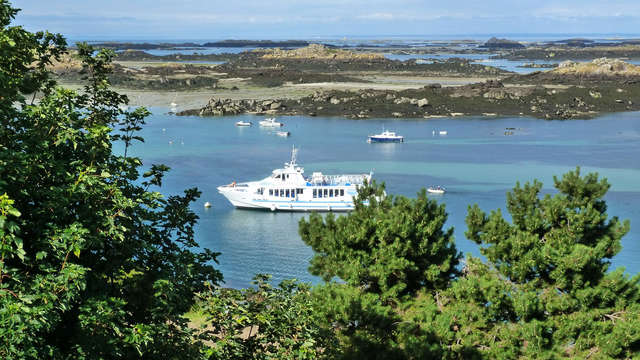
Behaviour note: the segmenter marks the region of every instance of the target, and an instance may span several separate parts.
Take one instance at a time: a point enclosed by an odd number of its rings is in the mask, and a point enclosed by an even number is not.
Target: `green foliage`
[[[337,276],[351,286],[360,287],[366,292],[380,294],[385,299],[392,299],[414,293],[421,288],[436,289],[445,287],[456,274],[459,255],[453,243],[453,229],[442,230],[447,218],[444,205],[439,205],[433,200],[428,199],[424,188],[418,195],[417,199],[384,195],[384,187],[374,183],[360,188],[355,203],[355,210],[347,216],[334,217],[331,213],[324,218],[317,214],[312,214],[307,222],[304,218],[300,222],[299,231],[302,238],[316,253],[311,262],[310,273],[322,276],[326,282]]]
[[[301,236],[317,251],[310,270],[329,281],[336,276],[345,282],[329,282],[314,288],[315,306],[323,327],[334,331],[339,342],[337,357],[350,359],[499,358],[632,358],[640,353],[640,274],[630,279],[622,269],[609,272],[609,261],[620,249],[620,239],[628,232],[629,224],[606,214],[606,204],[603,198],[610,185],[595,174],[581,175],[578,169],[554,180],[558,194],[541,196],[542,183],[536,182],[516,186],[507,196],[507,208],[513,222],[506,221],[498,210],[485,215],[477,206],[469,207],[467,236],[479,244],[488,262],[469,256],[460,272],[438,273],[426,271],[413,275],[418,263],[421,269],[447,269],[448,264],[457,264],[458,258],[448,233],[441,230],[446,216],[443,207],[430,203],[421,192],[416,200],[384,198],[383,188],[374,186],[361,189],[354,213],[340,218],[312,216],[300,226]],[[401,246],[409,251],[393,251]],[[407,282],[418,277],[422,282]]]
[[[476,259],[470,259],[464,277],[457,281],[449,292],[452,306],[463,304],[474,308],[475,319],[461,326],[462,333],[473,333],[482,327],[492,338],[477,339],[477,346],[491,357],[509,357],[552,358],[560,356],[576,357],[625,358],[637,355],[640,350],[640,277],[628,278],[621,269],[608,273],[609,259],[619,252],[621,239],[629,230],[629,221],[620,222],[617,217],[608,218],[604,196],[610,186],[605,179],[599,180],[597,173],[581,176],[579,168],[564,175],[561,179],[555,178],[556,195],[538,196],[543,184],[536,181],[532,184],[518,185],[507,196],[507,205],[513,224],[507,222],[497,210],[487,216],[477,206],[469,207],[467,236],[483,246],[481,250],[493,266],[483,265]]]
[[[507,207],[513,219],[513,225],[503,219],[500,211],[494,211],[488,217],[476,206],[469,208],[467,237],[478,243],[487,245],[481,251],[509,279],[518,283],[531,282],[536,286],[553,285],[564,291],[570,291],[598,282],[608,269],[610,259],[621,250],[620,240],[629,230],[629,221],[621,223],[616,216],[607,221],[606,204],[602,198],[610,186],[605,180],[598,181],[597,173],[581,177],[578,169],[564,175],[562,180],[555,178],[555,187],[561,192],[555,196],[547,195],[540,200],[539,193],[543,184],[536,181],[532,184],[518,185],[507,197]]]
[[[144,108],[125,113],[120,106],[127,103],[127,98],[110,90],[107,78],[113,53],[79,44],[79,54],[85,65],[88,83],[82,94],[54,87],[44,66],[66,50],[63,37],[46,33],[31,34],[19,27],[8,26],[17,12],[4,1],[0,1],[0,195],[0,286],[0,358],[171,358],[198,357],[203,344],[194,340],[183,314],[195,303],[193,294],[221,281],[221,274],[210,265],[216,259],[217,253],[198,249],[193,235],[197,218],[188,206],[200,195],[196,189],[186,190],[183,196],[165,197],[149,188],[160,185],[167,166],[157,165],[140,178],[141,161],[137,158],[112,154],[112,142],[123,141],[126,149],[140,139],[136,134],[148,113]],[[23,95],[37,92],[44,95],[37,105],[28,103]]]
[[[255,287],[241,290],[217,288],[212,294],[202,295],[198,312],[205,315],[206,320],[201,327],[201,337],[213,343],[207,353],[210,359],[309,359],[330,358],[334,344],[330,333],[325,331],[318,325],[319,320],[312,306],[312,298],[309,286],[295,281],[284,281],[277,288],[269,284],[270,277],[265,275],[257,275],[254,282]]]
[[[308,220],[301,219],[299,229],[302,239],[313,248],[316,254],[311,261],[311,274],[320,275],[328,282],[336,276],[345,283],[329,283],[313,290],[317,300],[315,308],[322,316],[324,326],[335,331],[340,341],[341,356],[345,358],[368,358],[391,359],[411,358],[417,354],[417,348],[408,349],[402,340],[406,333],[425,335],[419,354],[432,356],[439,353],[439,346],[429,333],[404,322],[399,311],[401,305],[421,291],[435,291],[447,288],[450,282],[458,272],[456,268],[460,257],[453,243],[452,229],[442,230],[447,218],[444,206],[427,198],[426,191],[422,190],[416,199],[388,196],[384,193],[384,187],[374,183],[360,188],[355,203],[355,211],[346,216],[334,217],[331,213],[324,218],[317,214],[312,214]]]

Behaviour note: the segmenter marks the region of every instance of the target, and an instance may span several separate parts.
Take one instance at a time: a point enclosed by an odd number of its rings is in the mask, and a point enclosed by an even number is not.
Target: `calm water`
[[[454,226],[458,249],[465,253],[479,254],[477,246],[464,237],[467,204],[477,203],[486,211],[505,207],[505,193],[518,181],[543,180],[547,192],[552,192],[552,178],[580,165],[584,171],[597,171],[608,178],[613,186],[607,197],[609,213],[631,221],[631,231],[623,240],[623,250],[613,261],[614,266],[625,266],[629,273],[636,274],[640,268],[640,113],[627,113],[607,115],[594,120],[548,121],[526,118],[450,118],[422,120],[315,118],[298,116],[280,118],[292,134],[289,138],[278,137],[273,132],[256,127],[238,128],[233,124],[241,119],[257,122],[261,117],[247,116],[214,118],[178,117],[165,114],[166,109],[152,109],[154,113],[143,131],[146,142],[135,146],[132,153],[142,157],[147,167],[154,163],[164,163],[173,168],[164,181],[162,191],[167,195],[179,193],[183,189],[195,186],[202,191],[202,199],[192,207],[200,217],[196,235],[201,246],[222,252],[219,266],[229,287],[246,287],[255,273],[272,273],[275,279],[296,278],[307,281],[317,281],[306,271],[313,252],[298,238],[297,223],[306,214],[266,212],[234,209],[216,190],[217,185],[261,179],[288,160],[293,143],[300,148],[299,162],[308,172],[343,173],[374,171],[376,180],[386,182],[388,193],[412,196],[421,188],[434,184],[446,186],[448,193],[433,197],[446,204],[449,215],[448,226]],[[366,144],[366,135],[381,131],[383,126],[406,136],[404,144]],[[505,127],[517,128],[514,136],[504,136]],[[447,136],[432,136],[434,130],[448,130]],[[214,204],[208,210],[202,206],[207,200]]]

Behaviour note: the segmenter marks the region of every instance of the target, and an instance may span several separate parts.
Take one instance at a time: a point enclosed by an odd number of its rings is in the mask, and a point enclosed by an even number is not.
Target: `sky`
[[[420,0],[228,0],[190,0],[176,1],[154,0],[13,0],[13,6],[22,9],[15,22],[31,31],[46,29],[63,34],[72,39],[88,40],[95,39],[289,39],[305,39],[329,37],[376,37],[391,36],[440,37],[444,35],[537,34],[640,34],[640,0],[487,0],[483,1],[463,0],[444,1]]]

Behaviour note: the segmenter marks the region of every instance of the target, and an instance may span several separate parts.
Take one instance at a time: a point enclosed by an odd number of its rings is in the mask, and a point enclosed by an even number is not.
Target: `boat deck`
[[[369,178],[369,174],[362,174],[358,175],[323,175],[320,177],[311,177],[306,179],[306,186],[340,186],[361,185]]]

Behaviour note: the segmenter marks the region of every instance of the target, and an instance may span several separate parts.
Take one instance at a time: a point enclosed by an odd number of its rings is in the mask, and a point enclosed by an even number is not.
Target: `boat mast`
[[[289,164],[288,165],[293,168],[296,166],[297,156],[298,149],[295,148],[295,145],[293,145],[292,150],[291,160]]]

